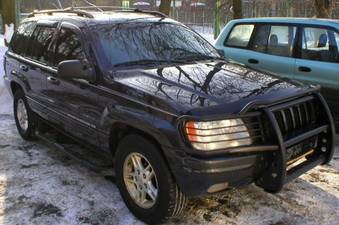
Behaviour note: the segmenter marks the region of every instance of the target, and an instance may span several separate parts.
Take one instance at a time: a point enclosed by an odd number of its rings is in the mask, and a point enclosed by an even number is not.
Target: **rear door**
[[[39,108],[38,112],[41,116],[45,117],[46,96],[45,94],[46,88],[46,76],[45,72],[50,68],[51,60],[51,56],[50,46],[54,38],[56,32],[56,28],[58,23],[53,21],[38,22],[32,36],[25,54],[25,63],[21,63],[21,70],[25,72],[28,81],[30,85],[32,90],[29,95],[33,108]]]
[[[5,71],[8,76],[12,76],[15,81],[20,83],[28,93],[25,94],[30,94],[35,88],[31,89],[34,85],[29,82],[25,82],[26,71],[21,69],[22,66],[26,66],[26,62],[24,58],[25,53],[28,47],[31,36],[35,28],[36,24],[33,20],[32,22],[27,22],[20,25],[16,31],[12,39],[7,53],[6,60],[6,64]]]
[[[322,87],[322,93],[330,105],[332,110],[339,121],[339,48],[338,44],[339,36],[339,32],[331,28],[314,27],[310,26],[301,27],[300,35],[301,35],[299,46],[300,50],[299,53],[299,57],[296,61],[295,72],[295,78],[306,83],[321,85]]]
[[[264,71],[271,72],[282,77],[293,78],[293,74],[294,70],[295,60],[293,57],[293,51],[296,38],[296,33],[297,29],[296,26],[281,24],[256,24],[255,30],[250,42],[249,47],[255,54],[248,59],[248,65],[254,66],[260,70]]]

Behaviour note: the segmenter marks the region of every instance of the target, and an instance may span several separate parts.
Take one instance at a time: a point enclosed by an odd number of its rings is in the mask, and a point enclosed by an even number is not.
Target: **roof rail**
[[[78,6],[74,7],[70,7],[73,9],[78,10],[89,10],[93,9],[99,11],[103,11],[107,10],[105,11],[111,10],[109,11],[121,10],[132,11],[136,9],[136,8],[123,7],[115,6]]]
[[[105,11],[106,12],[129,12],[142,13],[149,14],[162,17],[166,17],[168,16],[158,11],[144,10],[143,10],[135,8],[117,7],[111,6],[86,6],[82,7],[71,7],[63,9],[45,10],[36,10],[29,14],[28,17],[34,17],[35,15],[42,14],[46,14],[51,15],[54,13],[71,13],[75,14],[79,16],[90,18],[94,18],[94,17],[89,10],[95,10],[101,12]]]
[[[111,6],[84,6],[80,7],[72,7],[72,9],[83,10],[88,10],[93,9],[99,11],[105,11],[126,12],[133,12],[144,13],[162,17],[167,17],[167,15],[160,12],[159,11],[143,10],[136,8],[123,7]]]
[[[54,13],[70,13],[77,14],[79,16],[90,18],[94,18],[94,17],[91,13],[81,10],[75,10],[71,8],[66,8],[64,9],[46,10],[36,10],[29,14],[28,17],[34,17],[36,15],[41,14],[45,14],[52,15]]]
[[[168,17],[167,15],[163,13],[158,11],[146,10],[134,9],[134,12],[144,13],[153,15],[163,17],[163,18]]]

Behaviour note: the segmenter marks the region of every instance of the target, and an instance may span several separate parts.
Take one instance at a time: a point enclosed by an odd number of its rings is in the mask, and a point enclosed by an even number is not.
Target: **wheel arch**
[[[18,83],[14,81],[11,81],[10,86],[11,91],[13,96],[14,96],[17,91],[20,90],[24,91],[23,87]]]
[[[163,151],[161,147],[161,145],[153,135],[148,132],[141,129],[122,122],[116,122],[111,126],[109,136],[109,147],[112,154],[114,156],[116,152],[117,147],[120,141],[126,136],[134,134],[139,135],[150,141],[152,143],[159,148],[159,150]]]
[[[109,146],[113,159],[120,141],[125,137],[129,135],[139,135],[149,141],[157,147],[164,160],[166,165],[170,171],[173,178],[175,179],[170,168],[169,161],[159,141],[158,142],[158,138],[146,131],[136,127],[120,122],[116,122],[111,126],[109,140]]]

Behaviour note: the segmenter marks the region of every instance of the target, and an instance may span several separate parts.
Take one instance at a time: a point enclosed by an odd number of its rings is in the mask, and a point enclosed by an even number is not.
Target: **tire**
[[[27,102],[25,95],[23,91],[19,89],[15,92],[14,97],[14,114],[16,126],[19,133],[21,137],[25,140],[31,141],[35,140],[36,121],[36,117],[34,113],[30,108]],[[24,107],[26,111],[26,119],[27,123],[26,125],[22,125],[20,121],[18,109],[21,113],[20,108]]]
[[[183,211],[187,203],[187,197],[182,193],[177,185],[174,181],[162,156],[159,149],[149,141],[141,136],[137,135],[128,135],[120,141],[115,157],[115,168],[117,184],[124,202],[132,213],[139,219],[149,224],[159,224],[170,218],[179,216]],[[156,185],[152,186],[157,187],[157,197],[153,201],[153,205],[149,204],[147,208],[145,202],[144,207],[140,206],[130,192],[124,178],[124,174],[127,174],[124,169],[129,167],[129,159],[134,156],[141,158],[144,157],[142,161],[144,165],[148,163],[150,164],[155,175],[152,181],[154,185],[156,179]],[[132,188],[138,186],[134,183],[132,183]],[[151,199],[149,194],[147,199]]]

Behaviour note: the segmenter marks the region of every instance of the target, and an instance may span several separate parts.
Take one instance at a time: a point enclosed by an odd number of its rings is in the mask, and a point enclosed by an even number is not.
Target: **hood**
[[[174,66],[167,66],[159,68],[124,70],[119,71],[114,74],[114,80],[121,85],[125,86],[125,92],[131,93],[131,89],[143,93],[143,100],[152,99],[151,104],[172,111],[180,111],[180,113],[193,114],[205,110],[217,112],[220,108],[229,113],[237,113],[246,105],[253,101],[272,101],[296,94],[309,88],[299,84],[277,78],[240,65],[229,63],[222,61],[217,61]]]

